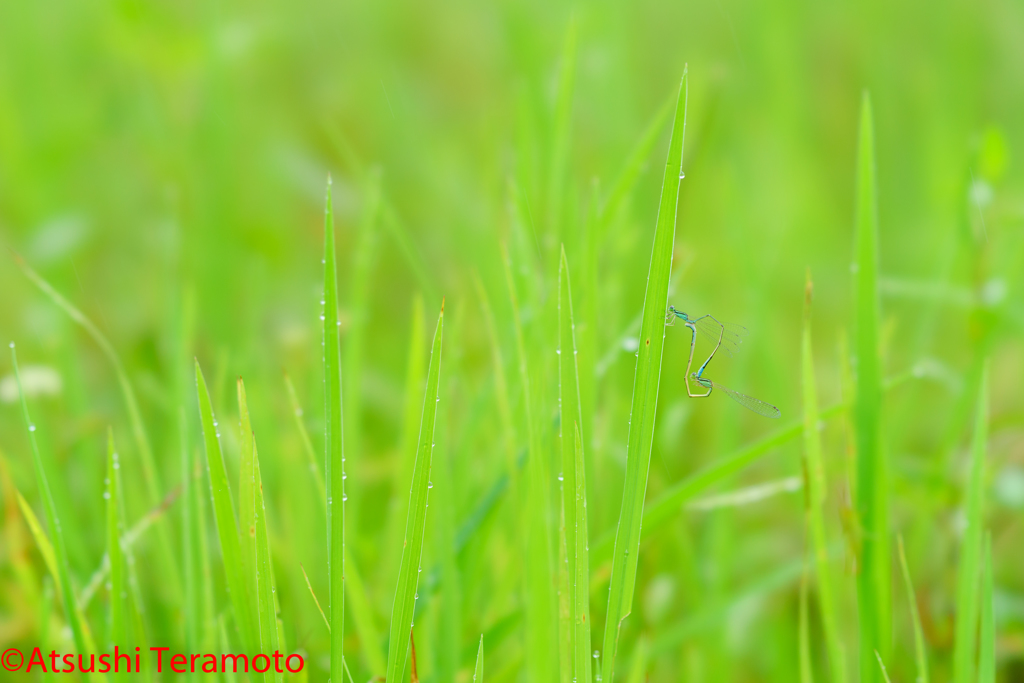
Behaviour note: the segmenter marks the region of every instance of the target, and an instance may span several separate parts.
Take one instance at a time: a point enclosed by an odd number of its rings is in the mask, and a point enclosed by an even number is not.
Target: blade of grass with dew
[[[882,658],[876,649],[874,653],[876,659],[881,672],[881,676],[884,682],[885,683],[891,683],[887,673],[887,671]]]
[[[575,558],[574,593],[575,597],[574,614],[574,649],[575,653],[574,668],[576,674],[573,680],[577,683],[590,683],[593,676],[591,661],[591,616],[589,606],[589,587],[590,583],[588,521],[586,489],[585,456],[580,427],[577,423],[574,427],[575,439],[575,484],[576,488],[575,501]]]
[[[891,615],[888,515],[888,465],[881,438],[882,384],[879,341],[880,311],[877,280],[879,256],[877,199],[873,123],[869,96],[865,93],[862,101],[857,161],[855,296],[857,365],[854,416],[857,451],[857,487],[856,508],[861,530],[861,563],[857,577],[858,611],[860,623],[860,669],[864,683],[878,681],[878,669],[875,665],[876,650],[883,659],[888,659]]]
[[[344,676],[344,600],[345,596],[344,575],[344,501],[344,448],[340,342],[338,314],[337,272],[331,178],[328,179],[325,202],[323,308],[321,316],[323,324],[323,356],[325,403],[325,454],[328,560],[328,609],[332,626],[331,633],[330,678],[334,681],[342,681]],[[336,509],[333,504],[335,493],[340,497],[340,504]]]
[[[108,584],[110,603],[110,619],[107,643],[108,651],[113,651],[114,646],[128,647],[126,606],[127,594],[124,572],[124,557],[121,541],[123,534],[123,520],[120,507],[121,493],[118,456],[115,447],[112,429],[108,428],[107,470],[105,498],[107,508],[106,512],[107,552],[110,569]]]
[[[827,487],[822,451],[817,391],[813,356],[811,302],[814,291],[809,268],[806,279],[802,342],[802,385],[804,416],[803,430],[805,467],[807,482],[807,508],[808,524],[812,543],[822,624],[828,654],[830,678],[833,683],[845,683],[845,654],[839,633],[832,588],[833,583],[831,566],[828,560],[828,541],[825,528],[824,509]]]
[[[50,569],[60,589],[66,619],[70,627],[75,645],[81,653],[94,654],[96,650],[86,623],[77,603],[71,579],[67,553],[62,530],[36,438],[36,428],[31,420],[23,387],[14,342],[10,346],[12,363],[25,426],[29,438],[34,472],[42,501],[49,533],[52,538],[51,548],[52,562]],[[26,519],[33,531],[42,552],[44,547],[42,540],[46,538],[37,522],[33,523],[34,516],[26,515]],[[105,682],[105,677],[99,674],[91,674],[91,679]],[[22,505],[23,511],[30,509],[19,494],[19,501]]]
[[[687,91],[687,76],[685,71],[680,85],[663,183],[645,296],[628,434],[624,489],[613,555],[604,641],[603,680],[612,683],[619,630],[623,621],[631,613],[639,550],[644,499],[647,483],[653,439],[665,333],[664,328],[673,249],[685,130]]]
[[[430,470],[433,447],[435,420],[439,398],[439,386],[444,308],[443,302],[434,336],[428,369],[416,458],[410,494],[405,538],[391,622],[386,680],[394,683],[400,680],[406,665],[408,650],[407,634],[411,633],[417,595],[417,585],[421,566],[430,480]]]
[[[561,464],[561,523],[562,536],[560,547],[564,553],[564,566],[559,569],[564,578],[561,589],[565,593],[562,597],[567,604],[568,642],[563,644],[568,656],[567,662],[569,669],[563,676],[564,680],[582,682],[589,668],[590,648],[589,643],[578,642],[585,614],[579,611],[580,602],[576,596],[579,589],[586,596],[589,591],[589,580],[581,586],[576,583],[579,576],[577,530],[579,516],[577,508],[582,507],[577,479],[577,450],[582,451],[582,444],[578,442],[578,431],[582,425],[582,420],[570,279],[564,244],[560,255],[558,308],[559,314],[558,337],[559,388]],[[581,660],[578,650],[583,647],[583,656]]]
[[[483,683],[484,657],[484,637],[481,633],[474,670],[473,683]]]
[[[804,426],[801,418],[739,449],[734,453],[707,466],[666,490],[648,506],[643,515],[643,525],[649,534],[672,520],[682,509],[685,504],[705,490],[742,470],[759,459],[802,435]],[[607,533],[595,544],[594,553],[599,557],[605,557],[611,553],[614,535]],[[841,414],[853,404],[845,402],[839,402],[822,410],[819,415],[821,420],[827,420]],[[885,387],[887,391],[898,387],[915,377],[914,371],[908,371],[888,379]]]
[[[196,481],[196,472],[193,462],[193,455],[188,436],[188,429],[184,405],[178,409],[179,443],[182,472],[182,551],[184,570],[185,601],[184,605],[185,647],[188,652],[205,651],[203,644],[208,641],[206,616],[203,601],[205,577],[203,571],[202,559],[205,549],[205,528],[200,525],[201,512],[198,508],[201,503],[200,485]]]
[[[15,253],[15,260],[23,272],[51,301],[89,334],[113,367],[127,409],[134,442],[140,458],[150,506],[155,506],[160,502],[162,488],[159,475],[134,389],[123,364],[113,346],[102,332],[85,314],[62,295],[47,281],[28,265],[24,258]],[[177,591],[180,581],[171,551],[170,534],[165,525],[161,525],[158,534],[160,538],[158,545],[163,556],[161,565]]]
[[[529,680],[541,683],[558,677],[558,603],[555,591],[557,573],[552,564],[549,530],[550,506],[542,449],[535,421],[536,416],[527,351],[522,326],[517,292],[508,251],[503,245],[504,272],[510,299],[520,382],[522,386],[523,402],[528,444],[527,478],[523,492],[524,501],[521,529],[525,532],[526,628],[527,636],[526,657]]]
[[[418,294],[413,298],[404,390],[404,398],[399,449],[399,466],[394,468],[391,500],[388,512],[386,546],[381,552],[384,585],[390,585],[396,582],[400,563],[402,543],[408,511],[408,499],[402,494],[411,485],[416,454],[422,395],[426,369],[425,357],[422,352],[425,330],[423,298]]]
[[[242,556],[238,523],[233,503],[220,441],[219,429],[213,413],[209,394],[204,376],[197,359],[195,364],[198,400],[214,514],[229,596],[232,604],[239,636],[243,645],[253,652],[257,651],[258,633],[250,607],[251,603]]]
[[[901,569],[908,598],[914,635],[915,649],[915,656],[917,672],[916,679],[917,683],[928,683],[929,679],[926,648],[923,629],[917,603],[916,593],[913,586],[904,548],[902,534],[898,538],[898,551]]]
[[[980,643],[978,678],[978,683],[996,683],[996,669],[995,654],[996,638],[993,605],[993,581],[991,539],[991,533],[987,532],[985,536],[982,566]]]
[[[800,676],[800,683],[813,683],[813,667],[811,655],[808,598],[808,586],[809,582],[808,571],[805,562],[805,567],[801,577],[799,597],[798,649],[798,653]]]
[[[380,639],[373,608],[370,602],[366,586],[354,557],[346,545],[344,553],[345,568],[346,598],[351,604],[352,617],[362,645],[360,649],[370,670],[374,672],[380,672],[386,670],[386,663],[380,648]],[[284,374],[290,406],[292,411],[309,466],[318,498],[326,512],[326,502],[324,482],[316,462],[314,449],[303,419],[303,411],[288,375]]]
[[[966,497],[966,527],[962,537],[957,578],[955,635],[953,658],[953,683],[970,683],[974,680],[977,629],[979,613],[979,568],[981,564],[985,499],[985,486],[988,428],[988,403],[989,369],[986,361],[979,386],[971,453],[970,472]]]
[[[254,523],[255,531],[255,592],[259,618],[260,652],[271,657],[276,652],[284,649],[279,637],[277,613],[276,590],[273,574],[264,492],[258,455],[254,435],[251,439],[254,486],[253,487],[255,515]],[[275,666],[275,672],[272,676],[269,672],[264,677],[266,681],[283,682],[283,674]]]

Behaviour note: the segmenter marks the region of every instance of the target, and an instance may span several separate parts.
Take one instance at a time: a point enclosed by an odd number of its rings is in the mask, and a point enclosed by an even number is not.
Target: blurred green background
[[[859,100],[867,89],[874,104],[879,185],[884,367],[888,377],[917,366],[923,376],[886,396],[885,447],[891,462],[892,531],[904,534],[937,681],[947,679],[973,388],[983,356],[993,367],[988,524],[993,531],[999,664],[1004,680],[1024,680],[1024,559],[1019,542],[1024,511],[1024,172],[1024,7],[1018,2],[859,2],[561,3],[66,2],[0,4],[0,239],[86,313],[112,342],[136,388],[166,493],[181,481],[176,414],[185,401],[193,446],[201,448],[190,369],[179,361],[182,311],[193,310],[187,353],[203,363],[221,422],[237,425],[233,378],[244,376],[261,456],[281,606],[289,647],[310,654],[310,680],[325,680],[328,637],[298,567],[303,563],[322,602],[326,589],[325,525],[309,479],[281,371],[293,377],[317,453],[323,453],[323,399],[319,317],[325,179],[333,176],[342,308],[349,537],[381,633],[386,635],[397,568],[394,501],[404,499],[405,405],[423,395],[409,371],[410,343],[425,364],[430,339],[411,324],[420,297],[427,331],[446,296],[445,345],[434,482],[424,567],[442,561],[450,530],[461,528],[528,438],[502,248],[507,249],[519,300],[542,445],[554,462],[558,447],[555,311],[559,244],[565,243],[576,298],[592,542],[614,530],[621,495],[635,346],[668,135],[667,113],[685,64],[690,66],[689,104],[671,302],[751,329],[736,359],[716,359],[716,379],[780,406],[784,422],[800,418],[799,341],[806,268],[815,278],[814,333],[822,405],[841,400],[842,340],[851,330],[854,157]],[[684,510],[643,544],[635,605],[622,634],[620,675],[641,642],[650,681],[796,680],[797,585],[805,545],[802,492],[788,492],[746,506]],[[0,338],[18,343],[20,362],[40,376],[31,401],[78,585],[86,584],[103,557],[105,427],[113,425],[125,464],[129,524],[150,510],[115,375],[95,343],[26,278],[9,253],[0,256]],[[488,680],[524,680],[517,501],[503,498],[457,556],[458,591],[422,591],[421,678],[468,681],[478,635],[487,632]],[[647,499],[776,426],[719,397],[688,400],[682,380],[689,333],[669,328]],[[12,555],[26,552],[40,587],[44,568],[5,489],[5,540],[0,549],[0,643],[38,643],[38,609],[13,571]],[[852,652],[856,642],[853,559],[843,540],[850,435],[843,419],[825,426],[828,521],[836,549],[843,630]],[[137,549],[150,642],[181,643],[182,613],[157,535],[149,533]],[[3,356],[0,444],[15,485],[40,509],[7,356]],[[794,440],[718,488],[718,492],[800,476],[800,443]],[[907,595],[896,587],[893,681],[913,676]],[[504,437],[484,297],[492,308],[515,428],[511,444]],[[592,555],[595,648],[607,598],[607,557]],[[375,674],[364,643],[350,626],[347,649],[357,681]],[[209,544],[219,612],[228,608],[213,531]],[[237,478],[237,434],[223,429],[232,482]],[[102,632],[104,607],[97,598],[87,614]],[[160,526],[178,538],[175,505]],[[635,182],[621,182],[633,158],[642,161]]]

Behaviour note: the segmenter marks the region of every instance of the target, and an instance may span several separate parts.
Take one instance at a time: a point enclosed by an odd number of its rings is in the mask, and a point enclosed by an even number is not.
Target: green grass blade
[[[589,592],[589,580],[582,585],[578,584],[578,545],[577,540],[578,508],[582,508],[577,479],[577,451],[582,451],[582,444],[578,442],[582,421],[570,278],[564,246],[561,251],[559,274],[559,300],[558,344],[561,465],[561,523],[562,536],[560,547],[564,552],[564,565],[561,572],[565,577],[562,587],[562,597],[567,604],[567,617],[569,625],[568,642],[563,645],[568,653],[568,671],[563,674],[563,680],[583,682],[584,672],[589,670],[589,643],[578,642],[578,627],[585,615],[579,611],[580,603],[577,594],[578,589],[585,597]],[[578,650],[582,646],[585,656],[580,660]],[[581,660],[585,665],[580,669]]]
[[[536,424],[536,397],[532,384],[526,344],[524,337],[517,291],[508,252],[503,246],[504,273],[510,299],[520,382],[522,389],[527,438],[527,472],[521,528],[525,534],[526,630],[527,634],[526,659],[529,680],[539,682],[554,680],[559,672],[558,625],[558,601],[555,591],[557,575],[556,566],[552,564],[550,529],[551,512],[548,484],[547,467]]]
[[[422,352],[425,334],[424,310],[422,296],[416,295],[413,300],[409,340],[407,354],[403,409],[399,450],[400,465],[394,469],[386,539],[386,547],[382,549],[382,568],[384,585],[392,585],[397,579],[408,509],[408,500],[402,493],[411,486],[417,450],[418,433],[426,368],[425,356]]]
[[[903,537],[898,536],[898,551],[901,568],[909,603],[915,644],[915,656],[917,672],[916,683],[928,683],[929,677],[927,658],[927,654],[923,629],[917,604],[916,593],[913,586],[904,548]]]
[[[626,476],[613,556],[604,642],[603,681],[612,683],[618,635],[621,624],[631,611],[639,550],[642,515],[652,447],[664,341],[665,316],[672,259],[685,127],[687,80],[685,70],[680,86],[665,172],[643,309],[640,341],[633,390],[626,458]]]
[[[483,634],[481,634],[474,670],[473,683],[483,683],[484,657],[484,641]]]
[[[71,629],[75,645],[80,652],[93,653],[96,649],[86,640],[85,626],[78,608],[69,570],[67,552],[62,530],[36,438],[36,427],[32,422],[29,414],[26,397],[22,385],[15,347],[12,341],[10,346],[13,369],[17,385],[25,427],[27,431],[31,448],[33,467],[42,502],[52,548],[52,560],[47,557],[47,562],[60,590],[66,619]],[[32,517],[26,515],[26,519],[38,541],[45,537],[38,523],[33,523]],[[46,556],[43,543],[39,543],[41,551]],[[27,505],[23,504],[23,510],[28,509]]]
[[[574,427],[575,437],[575,509],[575,564],[574,587],[575,603],[573,611],[574,645],[574,682],[579,683],[590,683],[593,676],[591,661],[591,616],[589,606],[589,588],[590,582],[588,524],[586,490],[585,457],[580,427],[577,423]]]
[[[347,545],[344,552],[346,592],[346,598],[351,604],[352,616],[362,645],[360,649],[370,670],[374,672],[385,671],[386,665],[380,647],[381,640],[378,634],[375,617],[361,573]],[[290,379],[285,373],[285,380],[290,408],[295,418],[296,424],[314,483],[321,504],[326,512],[326,502],[324,482],[317,463],[314,449],[303,419],[303,412]],[[323,616],[323,611],[317,601],[317,606]]]
[[[988,427],[988,391],[989,383],[988,368],[986,363],[979,387],[975,420],[975,429],[971,452],[970,474],[966,496],[966,527],[961,545],[957,581],[956,604],[956,618],[953,663],[954,683],[972,683],[974,676],[977,632],[979,613],[979,571],[982,555]]]
[[[409,635],[412,629],[425,530],[436,412],[439,401],[439,384],[444,308],[443,302],[433,341],[423,405],[417,452],[410,494],[405,538],[391,621],[386,680],[395,683],[399,681],[405,668],[409,645]]]
[[[822,450],[821,435],[818,425],[820,419],[814,366],[811,315],[811,303],[813,286],[809,270],[807,274],[802,340],[802,385],[804,416],[803,434],[807,484],[808,523],[811,537],[818,591],[818,597],[832,683],[845,683],[845,655],[839,633],[832,588],[833,584],[824,517],[824,506],[827,488]]]
[[[996,638],[993,608],[993,584],[991,538],[991,533],[986,533],[984,545],[982,570],[980,647],[979,658],[978,683],[996,683],[996,671],[995,652]]]
[[[242,556],[237,517],[233,503],[220,441],[218,425],[214,417],[206,382],[197,360],[195,364],[199,407],[215,521],[228,590],[234,613],[237,628],[242,644],[252,651],[257,651],[258,633],[250,607],[251,603]]]
[[[263,485],[258,455],[254,438],[252,438],[253,487],[255,515],[254,523],[255,531],[255,592],[259,618],[260,652],[272,657],[274,652],[284,649],[279,637],[277,611],[276,590],[273,573]],[[275,671],[266,673],[265,680],[282,683],[283,675]]]
[[[883,679],[884,683],[891,683],[887,673],[887,671],[882,658],[876,649],[874,653],[876,659],[880,670],[882,679]]]
[[[107,553],[110,568],[109,580],[110,608],[110,619],[108,643],[109,652],[116,644],[123,648],[128,648],[126,607],[127,593],[124,572],[124,555],[121,541],[123,534],[123,518],[121,512],[121,493],[118,456],[116,452],[112,429],[108,429],[107,475],[105,496],[107,509],[106,513]]]
[[[344,479],[343,416],[341,374],[341,360],[338,312],[337,271],[331,181],[329,177],[325,202],[323,310],[321,317],[323,324],[323,357],[325,400],[325,455],[329,592],[328,597],[328,610],[332,626],[330,680],[341,681],[344,677],[343,657],[344,649]],[[335,494],[339,499],[339,505],[336,509],[333,505]]]
[[[888,465],[881,438],[882,386],[879,339],[880,313],[878,287],[878,265],[879,257],[877,201],[873,127],[870,100],[865,92],[861,111],[857,169],[855,290],[857,371],[854,416],[857,451],[856,509],[862,534],[860,548],[861,565],[857,580],[860,627],[860,668],[864,683],[879,680],[876,665],[876,649],[883,660],[889,657],[891,614],[888,514]]]

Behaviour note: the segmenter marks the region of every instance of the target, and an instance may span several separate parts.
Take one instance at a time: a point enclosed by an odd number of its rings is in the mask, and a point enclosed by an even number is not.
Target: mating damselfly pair
[[[708,396],[716,389],[722,391],[739,404],[760,415],[773,419],[781,416],[779,409],[773,405],[731,389],[703,376],[707,366],[720,349],[730,357],[737,351],[748,331],[744,327],[719,321],[709,314],[694,318],[670,305],[666,324],[671,324],[678,319],[691,331],[689,358],[685,374],[687,394],[691,397],[703,398]],[[696,372],[691,373],[698,333],[715,346]],[[691,387],[690,379],[707,391],[696,394]]]

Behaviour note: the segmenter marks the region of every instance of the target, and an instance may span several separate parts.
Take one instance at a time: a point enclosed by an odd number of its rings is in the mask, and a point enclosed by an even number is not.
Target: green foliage
[[[1024,405],[1017,379],[1024,364],[1024,259],[1021,89],[1019,8],[1007,0],[940,7],[870,3],[429,3],[69,3],[0,3],[0,243],[0,298],[0,327],[17,345],[21,385],[36,431],[26,432],[12,362],[0,359],[0,647],[77,653],[92,633],[97,648],[167,645],[177,652],[286,650],[303,654],[307,668],[294,681],[408,681],[401,659],[412,622],[422,683],[482,679],[482,633],[491,682],[668,681],[882,681],[880,657],[893,681],[1012,679],[1023,595],[1019,443]],[[665,303],[748,327],[738,354],[716,353],[707,376],[779,406],[787,421],[771,423],[727,401],[686,396],[687,329],[662,326]],[[443,374],[420,552],[403,566],[414,478],[428,377],[429,309],[446,295]],[[398,578],[416,572],[412,611],[392,620]],[[975,429],[985,359],[990,359],[985,430]],[[806,269],[815,272],[813,311],[801,307]],[[986,463],[979,481],[973,467],[982,430]],[[687,102],[677,88],[688,61]],[[111,430],[120,467],[112,478]]]

